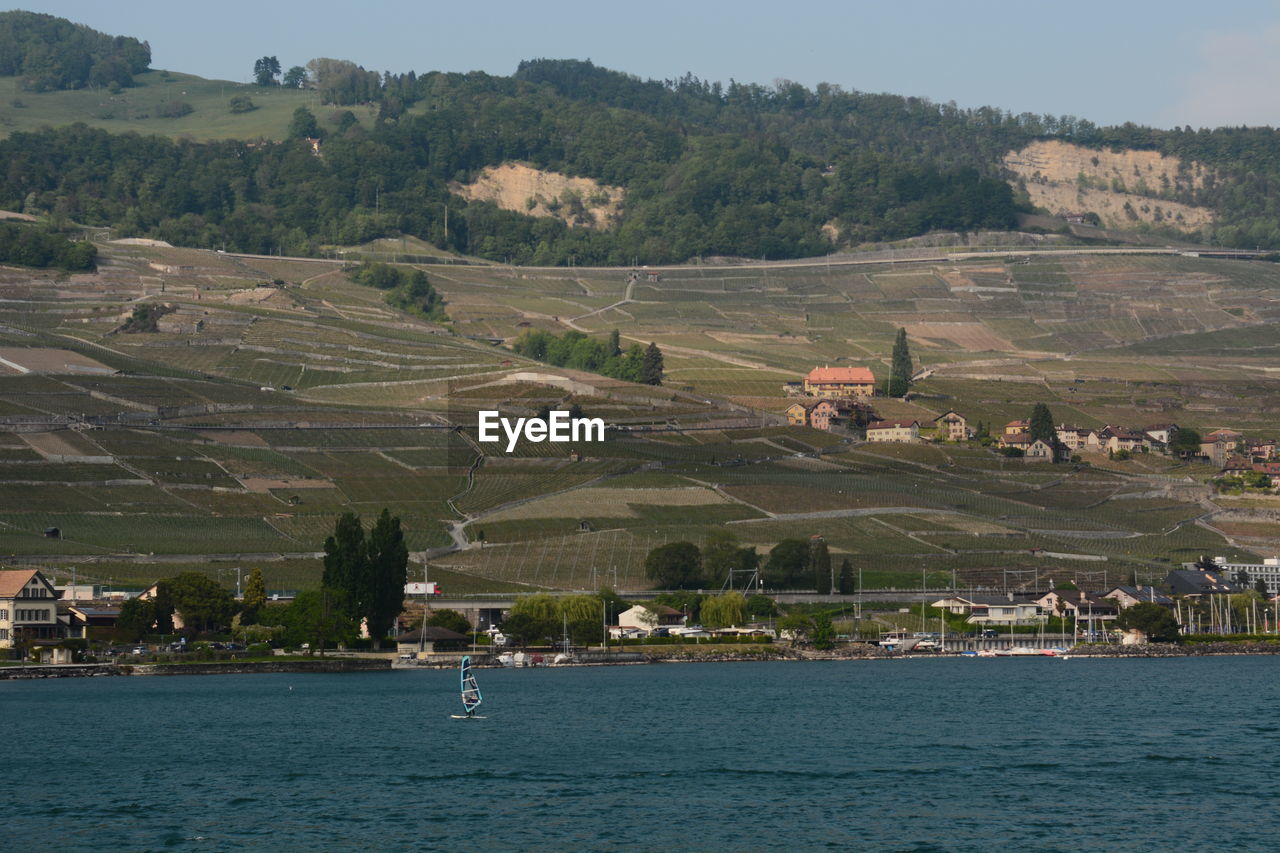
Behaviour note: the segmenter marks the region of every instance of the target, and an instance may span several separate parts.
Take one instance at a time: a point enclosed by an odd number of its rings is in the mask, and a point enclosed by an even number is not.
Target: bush
[[[273,651],[271,647],[268,643],[256,643],[248,646],[247,651],[248,656],[253,657],[268,657],[272,655]]]
[[[234,114],[246,113],[257,109],[256,105],[252,102],[251,98],[245,95],[236,95],[231,98],[229,102],[230,112]]]
[[[174,100],[165,103],[156,108],[156,116],[163,118],[179,118],[188,115],[195,110],[189,103]]]

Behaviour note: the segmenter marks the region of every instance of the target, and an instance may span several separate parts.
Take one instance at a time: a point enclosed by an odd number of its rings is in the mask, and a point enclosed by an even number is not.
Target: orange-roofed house
[[[870,369],[863,367],[834,367],[825,366],[812,369],[806,377],[804,383],[805,393],[811,396],[832,398],[853,397],[869,397],[874,395],[875,378]]]

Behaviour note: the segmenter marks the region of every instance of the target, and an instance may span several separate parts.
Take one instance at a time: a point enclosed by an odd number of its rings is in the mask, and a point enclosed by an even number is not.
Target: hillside
[[[642,559],[653,546],[726,528],[763,553],[783,538],[824,534],[837,557],[851,556],[874,586],[918,584],[920,568],[981,585],[1016,569],[1019,577],[1160,578],[1169,566],[1205,553],[1255,556],[1280,544],[1266,498],[1209,500],[1208,469],[1156,457],[1077,468],[1029,464],[969,446],[854,447],[827,433],[780,425],[784,383],[818,363],[867,363],[882,377],[895,326],[909,327],[917,359],[933,371],[910,402],[876,399],[882,416],[928,419],[950,407],[997,426],[1047,401],[1057,419],[1082,424],[1168,422],[1266,433],[1280,397],[1271,369],[1280,296],[1280,273],[1270,264],[1137,255],[1036,255],[997,259],[665,269],[656,282],[629,283],[625,269],[537,270],[470,266],[426,267],[451,316],[446,328],[389,310],[379,291],[354,284],[331,262],[244,258],[203,251],[105,243],[99,273],[66,276],[0,270],[0,341],[6,359],[32,371],[0,376],[0,549],[12,562],[77,567],[80,576],[137,584],[183,565],[227,580],[227,567],[262,564],[272,588],[313,585],[321,540],[344,508],[370,515],[387,506],[404,518],[411,548],[452,591],[511,588],[511,583],[554,587],[643,586]],[[653,388],[535,364],[478,338],[512,338],[526,328],[620,330],[624,341],[657,341],[666,353],[667,386]],[[613,423],[660,430],[615,433],[602,445],[529,445],[513,458],[448,429],[490,406],[518,414],[569,401]],[[154,333],[120,330],[138,302],[168,305]]]

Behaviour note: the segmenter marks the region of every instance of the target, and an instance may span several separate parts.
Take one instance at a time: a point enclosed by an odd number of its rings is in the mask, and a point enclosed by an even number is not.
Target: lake
[[[651,850],[1071,851],[1262,850],[1280,846],[1280,734],[1274,721],[1280,702],[1280,657],[1117,660],[997,659],[683,664],[524,670],[478,670],[487,720],[460,721],[456,672],[420,671],[333,675],[292,674],[0,681],[0,713],[11,744],[1,793],[0,850],[428,850],[473,851]]]

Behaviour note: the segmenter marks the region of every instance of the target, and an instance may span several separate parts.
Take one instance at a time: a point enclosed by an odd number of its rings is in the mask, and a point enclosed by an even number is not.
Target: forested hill
[[[326,244],[350,244],[405,233],[463,253],[524,264],[592,264],[665,263],[716,255],[773,259],[824,254],[840,246],[912,236],[932,231],[1012,228],[1017,210],[1030,210],[1029,198],[1016,194],[1002,161],[1006,154],[1036,140],[1055,139],[1086,146],[1148,149],[1198,161],[1210,169],[1210,179],[1143,188],[1152,199],[1198,205],[1215,211],[1214,236],[1221,244],[1280,247],[1280,141],[1271,129],[1159,130],[1138,127],[1100,128],[1080,118],[1010,114],[994,108],[966,109],[916,98],[845,91],[836,86],[711,84],[692,77],[648,82],[577,60],[526,60],[511,77],[472,73],[380,74],[340,60],[318,59],[285,75],[286,82],[315,88],[326,107],[296,112],[286,139],[200,142],[105,132],[75,125],[13,135],[1,142],[0,207],[117,228],[119,234],[162,238],[176,244],[257,252],[316,253]],[[596,199],[573,192],[504,210],[466,189],[490,168],[510,163],[600,182]],[[591,227],[586,212],[615,189],[622,201]],[[277,85],[275,56],[256,62],[265,85]],[[373,104],[377,118],[362,125],[347,108]],[[246,97],[226,109],[253,108]],[[306,139],[322,138],[318,156]]]
[[[80,88],[87,85],[128,87],[134,83],[133,75],[147,70],[151,59],[149,45],[134,38],[108,35],[54,16],[21,11],[0,12],[0,75],[19,77],[22,88],[35,92],[57,89]]]

